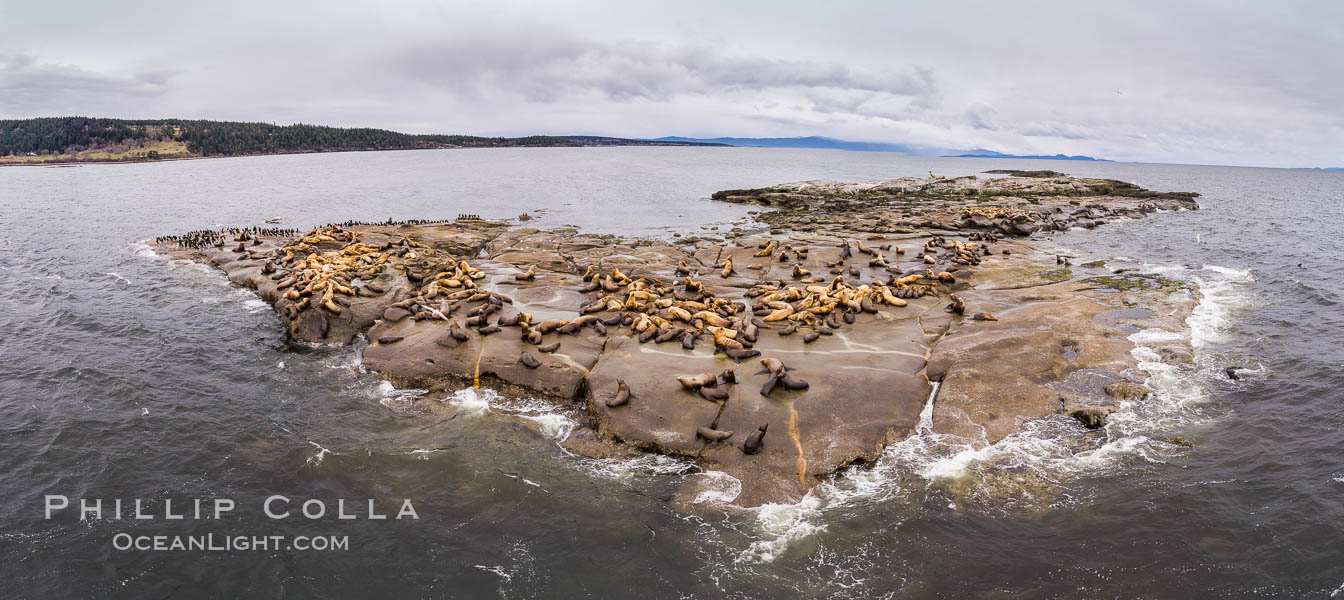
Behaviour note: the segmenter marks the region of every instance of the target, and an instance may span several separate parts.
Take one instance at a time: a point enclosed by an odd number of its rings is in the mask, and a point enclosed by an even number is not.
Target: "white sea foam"
[[[157,261],[163,259],[151,246],[146,243],[147,241],[129,243],[129,247],[133,255]]]
[[[637,456],[628,458],[588,459],[581,457],[580,468],[594,476],[623,482],[642,477],[659,477],[683,474],[695,469],[694,463],[687,459],[677,458],[656,454],[642,454]]]
[[[1188,339],[1189,335],[1183,332],[1173,332],[1157,328],[1148,328],[1128,336],[1129,340],[1137,344],[1159,342],[1176,341]]]
[[[130,285],[132,282],[120,274],[115,272],[105,272],[101,274],[110,276],[127,285]]]
[[[480,415],[490,413],[505,415],[533,423],[541,434],[559,441],[564,441],[578,424],[574,419],[558,410],[554,404],[544,400],[535,398],[508,398],[489,388],[464,388],[454,392],[446,401],[460,408],[468,415]]]
[[[376,386],[374,393],[380,404],[391,409],[401,411],[409,411],[417,400],[427,394],[430,390],[424,389],[397,389],[389,381],[382,381]]]
[[[489,411],[491,398],[498,395],[494,390],[487,388],[478,390],[471,388],[464,388],[453,392],[446,401],[450,404],[462,410],[464,415],[479,415]]]
[[[810,537],[827,529],[822,520],[825,503],[820,496],[810,493],[799,502],[790,504],[766,504],[755,509],[757,526],[761,529],[764,538],[751,543],[736,559],[741,563],[758,563],[771,562],[783,554],[792,544]]]
[[[501,566],[474,565],[475,568],[492,573],[504,579],[506,583],[512,580],[512,575]]]
[[[430,460],[428,455],[444,451],[442,448],[436,448],[434,449],[415,449],[410,451],[409,454],[416,456],[419,460]]]
[[[337,454],[315,442],[309,441],[308,443],[318,449],[318,452],[306,460],[305,464],[308,466],[316,467],[321,465],[326,456],[333,454]]]
[[[742,490],[742,481],[722,471],[708,471],[690,476],[699,480],[697,484],[700,490],[692,504],[712,503],[717,504],[729,504],[739,496]]]

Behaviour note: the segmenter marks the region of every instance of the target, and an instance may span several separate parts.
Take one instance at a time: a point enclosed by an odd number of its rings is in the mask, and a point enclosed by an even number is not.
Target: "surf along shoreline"
[[[921,426],[983,449],[1043,417],[1063,413],[1087,428],[1099,428],[1119,405],[1149,396],[1130,336],[1144,330],[1183,331],[1200,293],[1187,284],[1153,275],[1110,271],[1103,262],[1076,264],[1067,256],[1052,254],[1027,236],[1040,231],[1092,228],[1118,218],[1141,218],[1155,211],[1196,209],[1195,194],[1153,192],[1113,180],[1072,178],[1049,172],[1010,172],[1008,177],[908,178],[863,183],[807,182],[715,193],[713,200],[762,206],[758,231],[733,232],[725,239],[630,240],[566,230],[523,228],[470,216],[453,220],[328,225],[305,232],[259,228],[196,232],[154,240],[159,253],[214,265],[273,305],[292,339],[308,342],[350,343],[364,336],[363,365],[398,387],[430,390],[415,401],[417,409],[436,415],[462,386],[489,386],[507,394],[543,397],[581,414],[579,425],[561,444],[572,453],[600,458],[656,453],[680,457],[741,482],[741,493],[717,500],[744,507],[799,501],[814,486],[852,464],[875,461],[887,446],[916,435]],[[1173,363],[1193,362],[1188,335],[1146,345]],[[705,495],[704,478],[689,478],[677,499],[687,504]]]

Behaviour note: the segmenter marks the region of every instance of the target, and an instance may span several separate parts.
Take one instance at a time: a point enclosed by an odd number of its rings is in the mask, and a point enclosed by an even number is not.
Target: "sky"
[[[0,118],[73,115],[130,118],[191,118],[377,127],[416,133],[738,137],[820,136],[911,145],[929,151],[982,148],[1018,154],[1082,154],[1129,161],[1298,167],[1344,165],[1344,1],[1131,1],[1102,3],[1069,1],[771,2],[590,0],[582,2],[267,1],[183,2],[0,0]]]

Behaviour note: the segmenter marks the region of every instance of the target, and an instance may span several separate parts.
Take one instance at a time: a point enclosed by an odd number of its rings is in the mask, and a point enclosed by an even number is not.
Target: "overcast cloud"
[[[0,118],[78,115],[138,118],[175,117],[383,127],[412,132],[491,135],[590,134],[628,137],[687,136],[825,136],[935,148],[988,148],[1006,152],[1087,154],[1123,160],[1288,166],[1344,166],[1344,6],[1337,2],[1129,2],[1097,7],[1077,2],[820,3],[816,2],[532,3],[476,2],[321,3],[43,2],[0,0]]]

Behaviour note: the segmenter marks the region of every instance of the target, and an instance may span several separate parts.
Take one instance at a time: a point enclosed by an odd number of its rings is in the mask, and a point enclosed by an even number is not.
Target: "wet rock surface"
[[[253,289],[274,306],[294,340],[344,344],[365,335],[364,365],[400,387],[428,388],[432,398],[472,384],[578,406],[585,422],[563,444],[578,454],[604,458],[642,451],[686,457],[742,481],[738,506],[794,501],[842,467],[875,459],[887,445],[916,433],[928,402],[932,402],[931,430],[965,437],[975,445],[993,444],[1031,420],[1062,412],[1094,428],[1122,403],[1142,401],[1146,393],[1128,335],[1147,328],[1181,331],[1197,299],[1187,287],[1147,275],[1111,273],[1102,262],[1076,266],[1023,238],[1036,231],[1095,226],[1113,218],[1139,218],[1156,210],[1197,209],[1191,194],[1154,193],[1120,182],[1033,173],[1025,177],[900,179],[865,183],[809,182],[715,193],[717,200],[765,205],[762,230],[721,240],[632,241],[565,230],[513,229],[473,217],[455,221],[329,225],[305,233],[260,229],[199,232],[157,240],[166,251],[219,266],[234,283]],[[1188,341],[1172,340],[1157,352],[1189,355]]]

